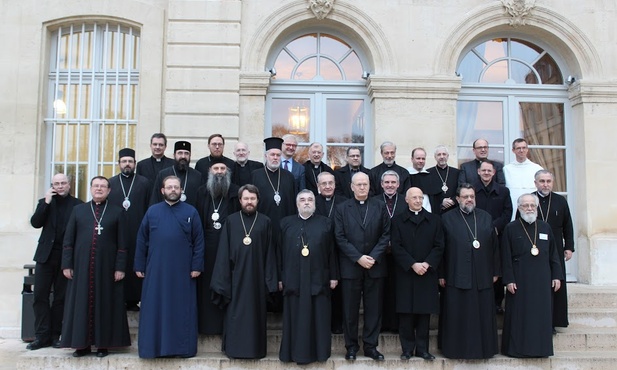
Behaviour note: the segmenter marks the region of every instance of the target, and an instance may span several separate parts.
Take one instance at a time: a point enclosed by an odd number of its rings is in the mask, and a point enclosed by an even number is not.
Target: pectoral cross
[[[95,230],[97,230],[98,235],[101,235],[101,231],[104,229],[99,223],[95,228]]]

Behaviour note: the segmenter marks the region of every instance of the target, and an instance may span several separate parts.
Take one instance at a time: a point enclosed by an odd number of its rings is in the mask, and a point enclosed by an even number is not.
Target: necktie
[[[284,168],[283,166],[284,170],[290,171],[289,170],[289,165],[288,167],[289,161],[290,160],[284,160]]]

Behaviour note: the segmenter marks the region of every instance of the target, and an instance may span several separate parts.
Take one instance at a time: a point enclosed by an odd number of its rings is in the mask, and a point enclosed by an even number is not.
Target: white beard
[[[534,223],[537,219],[537,214],[535,213],[521,213],[521,218],[526,222],[530,224]]]

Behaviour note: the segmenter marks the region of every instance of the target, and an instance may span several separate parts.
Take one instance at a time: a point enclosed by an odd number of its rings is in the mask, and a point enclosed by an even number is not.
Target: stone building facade
[[[249,143],[253,159],[262,159],[262,139],[272,134],[296,132],[302,148],[314,141],[325,143],[328,163],[338,165],[347,146],[361,146],[367,167],[380,163],[379,144],[389,139],[398,145],[397,163],[408,167],[411,149],[422,145],[429,152],[427,167],[433,166],[432,149],[442,143],[451,149],[451,166],[471,157],[471,142],[477,137],[489,137],[492,158],[509,162],[515,160],[509,145],[518,136],[528,137],[532,159],[556,173],[559,192],[566,194],[575,215],[576,257],[569,265],[571,280],[597,285],[617,285],[617,225],[617,203],[610,188],[617,155],[609,150],[617,131],[617,50],[615,45],[617,5],[614,1],[534,0],[194,0],[22,1],[0,0],[0,29],[4,39],[0,62],[0,126],[4,139],[0,172],[3,176],[0,215],[0,328],[9,329],[19,327],[22,265],[31,261],[39,233],[28,222],[37,201],[44,193],[54,172],[66,171],[74,175],[73,190],[87,201],[87,180],[96,174],[113,175],[116,149],[132,145],[141,159],[149,156],[149,138],[153,132],[164,132],[169,136],[168,157],[176,140],[191,140],[193,161],[207,155],[207,136],[220,132],[226,139],[225,155],[230,156],[237,140]]]

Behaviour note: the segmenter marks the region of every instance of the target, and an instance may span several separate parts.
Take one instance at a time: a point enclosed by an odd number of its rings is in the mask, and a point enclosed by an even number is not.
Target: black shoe
[[[47,347],[50,347],[52,343],[50,341],[38,340],[40,339],[35,339],[34,341],[28,344],[26,348],[29,350],[36,350]]]
[[[96,356],[100,358],[106,357],[108,355],[108,351],[107,349],[103,349],[99,348],[97,351]]]
[[[88,347],[82,349],[78,349],[74,351],[72,356],[75,357],[82,357],[91,353],[91,349]]]
[[[403,352],[400,357],[401,360],[410,360],[412,356],[410,352]]]
[[[434,356],[428,352],[417,352],[416,355],[416,357],[419,357],[424,359],[425,360],[434,360],[435,358],[435,356]]]
[[[52,347],[55,348],[61,348],[61,342],[59,338],[54,338],[52,341]]]
[[[382,361],[384,360],[384,356],[378,350],[374,348],[370,349],[364,350],[364,354],[365,356],[377,361]]]
[[[348,360],[356,360],[357,356],[357,350],[355,349],[348,349],[345,355],[345,359]]]
[[[341,327],[333,327],[331,330],[332,334],[342,334],[343,332],[343,328]]]

